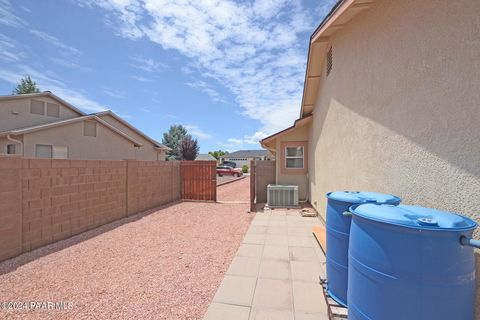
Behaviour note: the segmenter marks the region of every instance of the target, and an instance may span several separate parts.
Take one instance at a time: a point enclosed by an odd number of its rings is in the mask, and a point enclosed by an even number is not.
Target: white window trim
[[[304,169],[305,163],[304,154],[305,156],[305,150],[304,146],[286,146],[285,149],[285,168],[290,170],[293,169],[293,170],[298,169]],[[288,167],[287,164],[287,159],[302,159],[302,167]],[[288,156],[287,149],[290,148],[302,148],[302,156]]]

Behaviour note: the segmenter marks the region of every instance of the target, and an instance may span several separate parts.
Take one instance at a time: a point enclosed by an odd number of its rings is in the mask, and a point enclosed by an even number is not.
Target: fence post
[[[256,171],[255,160],[251,160],[250,167],[250,212],[254,212],[256,211],[255,204],[255,177]]]

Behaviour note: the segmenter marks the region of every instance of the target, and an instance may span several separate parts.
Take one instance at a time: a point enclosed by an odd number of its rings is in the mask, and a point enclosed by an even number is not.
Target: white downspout
[[[24,153],[23,142],[19,140],[14,139],[10,137],[10,134],[9,134],[6,136],[7,140],[8,140],[12,142],[20,144],[22,152],[21,154],[23,157]]]

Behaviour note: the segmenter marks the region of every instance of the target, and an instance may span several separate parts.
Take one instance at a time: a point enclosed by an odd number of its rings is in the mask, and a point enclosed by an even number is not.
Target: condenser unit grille
[[[273,185],[267,185],[267,201],[269,207],[294,207],[298,206],[298,186]]]

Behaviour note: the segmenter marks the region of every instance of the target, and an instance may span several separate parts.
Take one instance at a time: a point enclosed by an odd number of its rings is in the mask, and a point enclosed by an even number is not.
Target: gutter
[[[7,134],[6,137],[6,139],[12,142],[20,144],[22,152],[21,154],[23,157],[24,153],[23,142],[19,140],[14,139],[10,137],[10,134]]]

